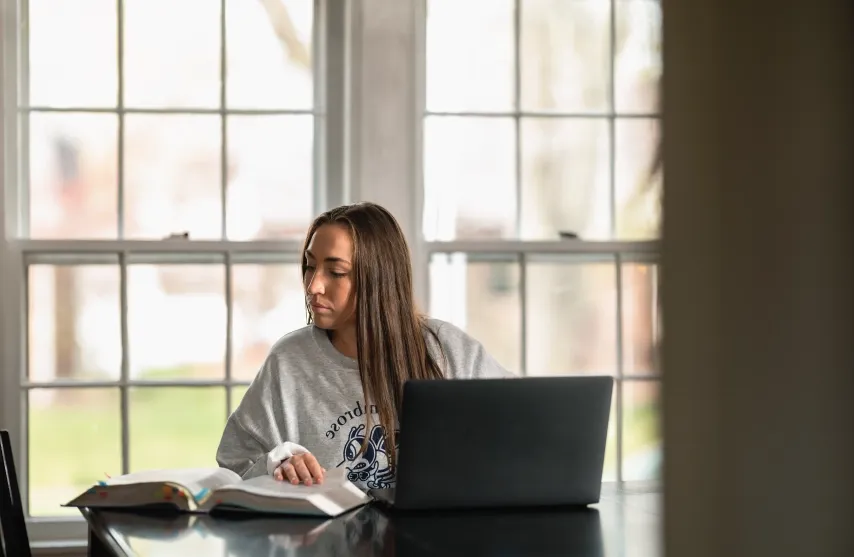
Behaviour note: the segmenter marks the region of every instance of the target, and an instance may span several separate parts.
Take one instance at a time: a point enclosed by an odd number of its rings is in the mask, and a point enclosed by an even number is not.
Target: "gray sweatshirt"
[[[285,336],[276,343],[238,406],[228,419],[217,452],[218,464],[241,475],[245,479],[271,473],[282,460],[304,452],[311,452],[325,469],[346,467],[348,479],[364,490],[394,486],[395,478],[385,446],[385,436],[376,407],[365,402],[356,360],[343,355],[334,347],[323,329],[308,325]],[[427,334],[428,348],[448,378],[514,377],[488,354],[480,343],[452,324],[431,318],[427,324],[437,335],[444,351],[443,357],[431,335]],[[369,431],[365,419],[368,412],[373,414]],[[362,443],[365,439],[369,441],[365,451],[359,455]]]

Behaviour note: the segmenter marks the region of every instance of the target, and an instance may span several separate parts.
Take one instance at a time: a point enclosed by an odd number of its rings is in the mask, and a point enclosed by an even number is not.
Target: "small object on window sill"
[[[574,240],[580,239],[578,234],[570,231],[559,231],[559,235],[561,239],[576,239]]]
[[[181,233],[173,233],[163,239],[165,240],[188,240],[189,238],[189,232],[183,232]]]

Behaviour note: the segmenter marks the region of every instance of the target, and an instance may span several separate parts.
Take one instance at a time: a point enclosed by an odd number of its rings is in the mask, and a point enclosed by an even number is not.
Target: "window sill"
[[[42,556],[49,557],[86,557],[88,554],[88,542],[77,540],[57,540],[59,541],[37,542],[31,544],[32,553],[34,557],[38,557]]]

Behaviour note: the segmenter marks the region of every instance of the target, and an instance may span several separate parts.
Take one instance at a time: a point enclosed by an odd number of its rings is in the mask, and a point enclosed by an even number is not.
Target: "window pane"
[[[273,0],[265,1],[227,0],[227,28],[226,32],[227,62],[227,96],[229,108],[255,109],[274,108],[310,109],[313,105],[312,66],[312,46],[313,2],[309,0]]]
[[[121,475],[122,467],[120,402],[118,389],[82,389],[34,389],[28,392],[28,431],[29,455],[28,459],[29,511],[31,516],[62,515],[80,516],[77,509],[59,507],[107,475]]]
[[[132,379],[155,380],[174,378],[203,379],[224,379],[225,338],[226,334],[225,271],[222,265],[140,265],[128,266],[128,323],[130,375]]]
[[[514,107],[514,0],[428,0],[426,48],[427,80],[426,104],[429,111],[511,111]]]
[[[216,116],[198,115],[150,115],[130,114],[126,116],[125,165],[125,222],[126,236],[161,239],[173,233],[189,232],[191,239],[218,239],[222,238],[221,149],[220,118]]]
[[[124,105],[129,107],[219,107],[220,85],[220,2],[207,0],[124,0]]]
[[[428,117],[425,122],[424,233],[427,240],[439,240],[497,238],[510,238],[516,235],[516,198],[515,129],[513,119],[506,118]]]
[[[609,139],[607,122],[601,119],[524,118],[522,122],[521,134],[522,164],[522,232],[525,239],[558,239],[560,230],[572,232],[584,239],[609,239],[611,234],[611,203],[609,171]]]
[[[616,409],[617,405],[616,390],[616,383],[612,395],[608,426],[603,468],[603,474],[602,481],[617,481],[617,468],[618,464],[617,459],[617,418]]]
[[[230,240],[275,239],[289,238],[302,240],[313,218],[314,200],[313,167],[313,116],[229,116],[228,121],[229,180],[228,189],[228,236]]]
[[[623,457],[623,479],[628,480],[653,480],[661,478],[662,456],[662,440],[660,420],[660,384],[656,381],[625,381],[623,385],[623,436],[624,440]]]
[[[30,236],[34,238],[56,238],[67,239],[98,238],[115,239],[117,232],[117,144],[118,122],[116,115],[102,114],[48,113],[31,113],[29,117],[29,200]]]
[[[660,321],[659,310],[657,266],[646,264],[626,264],[622,266],[623,360],[624,375],[646,375],[658,373],[657,351],[660,340],[660,333],[658,325]]]
[[[605,0],[522,0],[521,68],[522,106],[524,110],[575,112],[605,111],[609,108],[610,58],[610,4]]]
[[[580,257],[556,256],[548,258],[544,257],[532,258],[527,265],[526,280],[526,350],[528,375],[616,374],[616,275],[614,263],[607,258],[594,261]]]
[[[149,387],[145,388],[132,388],[129,393],[129,472],[151,469],[170,468],[217,467],[215,456],[226,420],[225,387]]]
[[[661,6],[659,0],[617,0],[615,4],[616,10],[615,99],[617,112],[628,112],[649,113],[658,111],[659,83],[662,71],[661,42]]]
[[[120,273],[117,265],[39,265],[29,265],[27,286],[28,308],[28,377],[30,381],[79,380],[102,380],[117,379],[120,375],[121,365],[120,310],[119,291]]]
[[[616,154],[615,169],[617,205],[617,236],[622,239],[648,239],[660,237],[661,209],[661,172],[655,166],[655,154],[660,139],[658,119],[617,119],[615,128],[616,142]]]
[[[512,372],[518,374],[521,367],[521,312],[519,282],[519,265],[513,256],[483,260],[466,254],[437,254],[432,257],[430,267],[430,315],[457,325],[483,344],[485,348],[499,363]]]
[[[117,20],[115,0],[82,0],[68,1],[29,0],[27,4],[28,19],[29,85],[30,105],[62,107],[114,107],[117,100]]]
[[[300,269],[298,263],[288,264],[239,264],[232,267],[233,324],[232,343],[232,377],[237,380],[250,380],[254,378],[263,364],[273,344],[284,335],[306,325],[305,299],[300,278]]]

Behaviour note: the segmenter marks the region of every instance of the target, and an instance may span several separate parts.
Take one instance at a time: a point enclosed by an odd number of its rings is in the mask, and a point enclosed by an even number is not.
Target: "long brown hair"
[[[427,333],[434,338],[441,354],[441,346],[434,332],[427,327],[424,316],[417,311],[413,293],[411,260],[405,237],[397,221],[389,211],[375,203],[363,202],[338,207],[321,214],[313,222],[307,233],[301,259],[302,277],[306,274],[307,262],[305,253],[314,234],[322,226],[328,224],[342,225],[350,231],[354,248],[353,261],[353,290],[356,297],[356,340],[358,367],[366,405],[375,404],[379,415],[379,422],[385,431],[386,446],[392,465],[397,461],[396,423],[401,404],[404,382],[409,379],[439,379],[445,376],[427,346]],[[366,410],[367,430],[371,429],[371,412]],[[307,304],[307,322],[311,325],[312,317]],[[362,451],[368,441],[366,436]]]

